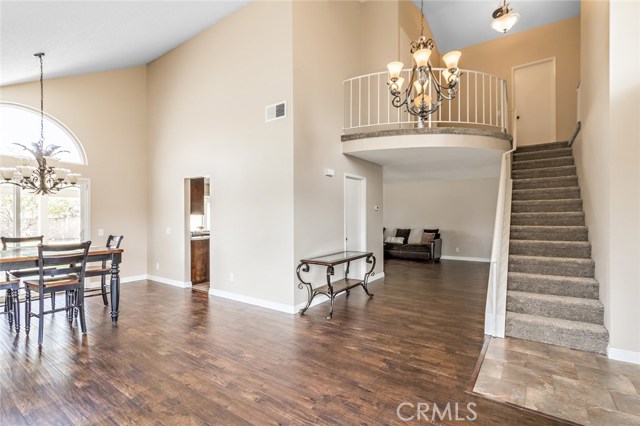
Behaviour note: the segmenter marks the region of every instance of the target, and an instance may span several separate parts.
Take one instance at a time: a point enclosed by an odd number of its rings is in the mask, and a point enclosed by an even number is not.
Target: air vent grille
[[[266,122],[268,122],[286,117],[286,102],[283,101],[279,103],[267,106],[266,109]]]

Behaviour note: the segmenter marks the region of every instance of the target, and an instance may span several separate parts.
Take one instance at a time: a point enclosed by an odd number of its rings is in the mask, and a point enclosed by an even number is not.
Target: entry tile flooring
[[[611,360],[604,356],[541,343],[512,338],[492,338],[487,351],[473,391],[487,397],[511,403],[584,425],[640,426],[640,365]]]

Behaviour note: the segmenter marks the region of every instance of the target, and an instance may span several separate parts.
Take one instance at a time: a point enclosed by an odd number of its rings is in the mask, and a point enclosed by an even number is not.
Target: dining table
[[[119,268],[124,250],[120,248],[112,248],[97,246],[91,246],[88,253],[87,264],[94,262],[111,261],[110,275],[111,315],[112,322],[117,323],[119,312],[120,284]],[[38,268],[38,250],[37,246],[8,248],[0,251],[0,271],[14,271],[24,269]]]

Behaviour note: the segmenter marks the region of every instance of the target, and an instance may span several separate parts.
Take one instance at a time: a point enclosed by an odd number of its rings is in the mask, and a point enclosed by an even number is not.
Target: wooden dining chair
[[[84,305],[84,283],[88,253],[91,241],[81,243],[54,245],[38,245],[38,279],[28,279],[24,281],[26,294],[25,332],[29,334],[31,317],[39,318],[38,339],[38,345],[42,347],[43,337],[44,315],[60,311],[78,310],[79,314],[82,333],[86,334],[86,325]],[[73,303],[62,308],[45,311],[43,302],[46,294],[51,294],[58,291],[65,291],[67,303]],[[38,314],[31,312],[32,299],[31,292],[38,293]]]
[[[15,321],[15,329],[16,333],[20,331],[20,314],[18,292],[20,282],[18,278],[4,277],[0,277],[0,291],[6,290],[3,312],[8,316],[9,327],[11,328]]]
[[[2,249],[5,250],[12,248],[36,246],[43,243],[43,234],[38,236],[26,237],[0,237],[0,241],[2,242]],[[10,277],[19,279],[29,277],[34,277],[38,275],[38,268],[28,268],[30,269],[13,270],[7,272],[7,279]],[[55,309],[56,304],[55,301],[55,292],[50,296],[52,309]]]
[[[111,293],[107,289],[107,276],[109,276],[111,272],[111,264],[105,260],[101,262],[101,264],[88,266],[86,272],[86,277],[101,277],[101,287],[93,289],[85,289],[85,297],[91,297],[102,296],[104,306],[108,306],[108,300],[107,295]],[[109,235],[105,246],[112,249],[119,248],[123,238],[123,236]]]
[[[11,247],[35,246],[39,244],[42,244],[43,240],[43,235],[38,236],[26,237],[0,237],[2,244],[2,249],[6,250]]]

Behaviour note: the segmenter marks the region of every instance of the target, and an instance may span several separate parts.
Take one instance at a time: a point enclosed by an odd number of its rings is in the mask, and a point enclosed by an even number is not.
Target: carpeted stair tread
[[[580,199],[580,190],[578,186],[571,187],[552,188],[532,189],[520,189],[512,191],[512,198],[514,201],[531,200],[569,199]]]
[[[512,240],[509,243],[509,255],[539,256],[550,257],[573,258],[580,258],[591,259],[591,244],[586,241],[559,241],[537,240]]]
[[[590,299],[599,299],[599,282],[593,278],[560,276],[535,274],[515,272],[508,272],[508,289],[515,291],[553,295],[575,297]]]
[[[604,318],[604,308],[602,303],[598,300],[555,295],[523,292],[509,290],[507,293],[507,310],[510,312],[520,313],[530,315],[537,315],[546,317],[597,324],[603,324]]]
[[[572,152],[571,148],[567,147],[551,149],[544,150],[526,151],[520,151],[516,150],[513,157],[513,161],[518,161],[538,159],[553,158],[561,157],[572,156]]]
[[[574,160],[572,156],[564,156],[566,157],[561,157],[546,159],[540,159],[517,161],[513,161],[512,166],[512,170],[538,169],[550,167],[569,166],[574,165]]]
[[[558,188],[565,187],[578,187],[578,181],[577,176],[572,176],[552,177],[530,178],[521,178],[513,180],[513,190],[526,189]]]
[[[582,199],[555,199],[553,200],[516,200],[512,201],[512,212],[518,213],[527,212],[563,212],[565,211],[582,212]]]
[[[567,347],[574,349],[602,354],[606,354],[609,336],[605,327],[601,325],[539,316],[507,312],[506,325],[506,336],[514,337]]]
[[[510,232],[510,240],[537,240],[560,241],[588,241],[588,229],[584,226],[564,226],[560,227],[556,226],[539,226],[517,225],[512,225]]]
[[[568,141],[556,141],[558,142],[553,142],[540,144],[530,145],[519,146],[515,152],[525,152],[545,150],[550,150],[564,148],[568,147]]]
[[[512,170],[512,178],[515,180],[519,179],[536,178],[552,177],[573,176],[577,176],[576,166],[574,165],[567,166],[549,167],[541,169],[535,169]]]
[[[509,272],[516,272],[533,273],[545,275],[555,275],[594,278],[595,264],[592,259],[578,258],[566,258],[538,256],[509,255],[509,264],[508,268]]]
[[[532,212],[512,213],[511,218],[511,224],[514,225],[547,226],[585,226],[585,216],[583,212],[575,212]]]

